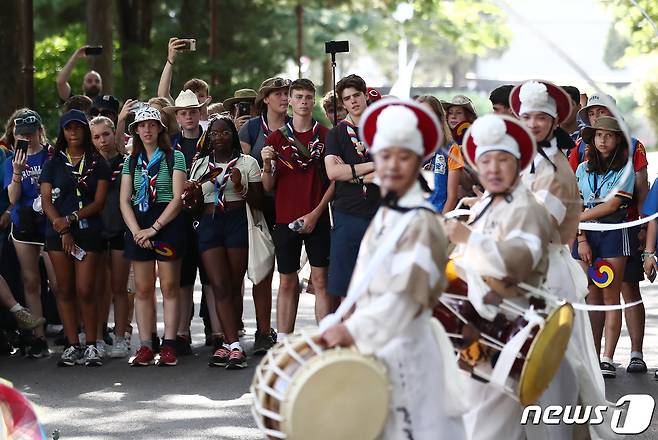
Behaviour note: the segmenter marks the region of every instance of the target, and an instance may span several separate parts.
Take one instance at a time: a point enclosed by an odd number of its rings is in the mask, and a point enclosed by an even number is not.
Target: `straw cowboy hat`
[[[234,92],[234,96],[225,100],[223,104],[224,109],[228,109],[230,110],[233,105],[239,102],[254,102],[257,96],[257,92],[252,89],[240,89]]]

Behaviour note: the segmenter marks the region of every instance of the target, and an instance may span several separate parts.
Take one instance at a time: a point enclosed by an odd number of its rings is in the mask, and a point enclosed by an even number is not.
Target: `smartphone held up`
[[[181,39],[178,41],[184,42],[184,44],[180,50],[185,51],[196,51],[196,39]]]

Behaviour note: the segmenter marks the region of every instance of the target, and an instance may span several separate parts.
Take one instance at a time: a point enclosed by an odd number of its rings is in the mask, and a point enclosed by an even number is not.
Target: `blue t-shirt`
[[[54,156],[44,164],[41,174],[40,183],[46,182],[51,184],[53,189],[59,188],[59,195],[54,201],[54,206],[60,216],[66,216],[80,209],[80,202],[84,207],[94,201],[98,180],[110,180],[111,172],[107,163],[101,155],[95,152],[89,157],[85,157],[84,166],[80,174],[85,180],[85,185],[80,187],[80,197],[77,192],[73,172],[77,173],[79,162],[73,167],[69,165],[67,157],[61,152],[56,152]],[[74,223],[71,228],[72,232],[81,229],[100,233],[103,228],[100,213],[85,219],[87,221]],[[58,236],[49,220],[46,229],[46,236]]]
[[[429,199],[429,202],[440,212],[442,211],[447,200],[448,180],[448,151],[444,148],[440,148],[432,159],[432,167],[434,174],[434,190]]]
[[[40,178],[44,164],[48,159],[48,153],[47,148],[43,148],[42,150],[34,154],[28,155],[26,161],[28,168],[21,173],[21,197],[14,205],[11,210],[11,219],[13,224],[18,225],[19,221],[18,209],[22,207],[31,207],[33,202],[38,196],[40,192],[39,184]],[[4,187],[7,188],[11,183],[13,176],[13,160],[7,160],[3,163],[4,175]]]
[[[613,191],[617,190],[616,195],[628,199],[629,203],[632,200],[635,182],[635,174],[632,170],[622,182],[626,168],[625,167],[618,171],[609,170],[605,175],[587,172],[587,162],[583,162],[578,167],[575,173],[583,203],[585,208],[590,208],[598,204]]]

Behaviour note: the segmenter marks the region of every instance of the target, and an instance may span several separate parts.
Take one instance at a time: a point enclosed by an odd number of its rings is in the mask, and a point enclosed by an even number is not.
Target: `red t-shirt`
[[[636,173],[647,167],[648,163],[646,155],[646,149],[642,142],[638,140],[633,156],[633,166]],[[569,158],[569,162],[573,170],[575,171],[580,163],[578,156],[578,151],[583,140],[579,138],[576,142],[576,147],[572,149]],[[633,221],[639,219],[639,213],[637,203],[637,199],[634,197],[632,202],[627,209],[627,221]],[[584,160],[587,160],[587,155],[591,146],[587,145],[585,151]]]
[[[309,213],[318,206],[328,186],[328,180],[324,166],[324,144],[328,129],[320,124],[318,136],[322,154],[317,160],[305,169],[300,168],[291,157],[293,152],[290,140],[277,129],[267,137],[266,145],[271,145],[280,156],[284,160],[293,167],[292,169],[281,160],[276,160],[276,177],[275,200],[276,223],[288,224]],[[310,149],[314,139],[312,130],[304,132],[293,132],[296,138]]]

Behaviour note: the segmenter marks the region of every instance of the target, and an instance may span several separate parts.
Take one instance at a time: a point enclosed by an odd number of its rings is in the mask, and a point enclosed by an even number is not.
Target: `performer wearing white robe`
[[[358,301],[354,313],[342,324],[333,324],[321,334],[328,346],[354,344],[363,354],[374,354],[386,364],[392,389],[389,413],[381,438],[387,440],[463,440],[465,436],[462,419],[461,388],[453,347],[440,324],[431,317],[431,311],[446,284],[445,271],[448,244],[437,214],[425,199],[417,179],[422,158],[435,149],[440,137],[435,117],[415,103],[392,100],[384,100],[370,107],[362,119],[360,130],[367,145],[371,145],[383,195],[388,195],[389,205],[379,209],[363,239],[347,299],[352,299],[354,288],[365,277],[370,280]],[[409,149],[416,154],[416,169],[391,166],[390,157],[409,155]],[[368,264],[387,240],[395,240],[392,252],[376,267]],[[398,238],[393,231],[406,216],[410,217],[409,223]],[[388,185],[402,180],[411,182],[405,187]],[[330,315],[326,320],[331,320],[337,316]]]
[[[458,266],[467,272],[468,294],[469,299],[480,315],[491,320],[498,310],[483,298],[488,289],[477,289],[475,280],[484,276],[509,280],[511,284],[522,282],[538,288],[543,284],[548,264],[548,246],[552,230],[547,213],[520,179],[519,172],[530,164],[535,152],[535,144],[531,134],[516,120],[506,117],[487,115],[475,121],[464,141],[466,158],[478,171],[481,183],[487,191],[471,209],[471,216],[468,227],[461,223],[453,221],[446,223],[446,232],[451,241],[459,245],[451,255],[458,260]],[[519,401],[493,384],[469,380],[465,392],[468,398],[470,411],[464,416],[468,439],[477,440],[521,440],[526,437],[520,422],[523,408]],[[507,299],[520,304],[528,303],[523,296]],[[512,169],[508,158],[516,159],[516,167]]]
[[[511,108],[533,132],[538,138],[538,147],[544,153],[535,155],[532,168],[524,171],[523,180],[550,215],[553,230],[549,253],[549,264],[546,282],[543,287],[555,295],[572,303],[585,303],[584,299],[587,294],[587,276],[571,255],[569,246],[576,236],[582,205],[575,176],[566,157],[558,148],[554,130],[571,113],[571,98],[559,87],[545,81],[529,81],[514,88],[510,95]],[[599,360],[596,352],[588,311],[576,310],[572,334],[564,361],[553,381],[538,403],[544,408],[550,405],[607,405],[604,380],[600,373]],[[576,426],[562,424],[556,425],[541,425],[526,427],[528,440],[559,440],[584,435]],[[613,439],[618,437],[611,430],[608,423],[589,427],[591,438]],[[542,130],[537,122],[532,120],[537,112],[552,117],[552,125]]]

